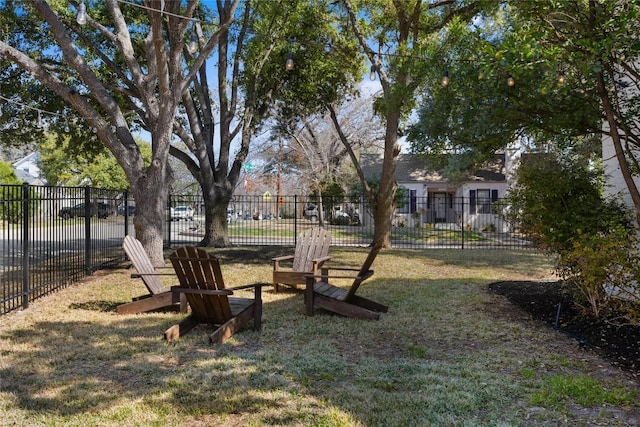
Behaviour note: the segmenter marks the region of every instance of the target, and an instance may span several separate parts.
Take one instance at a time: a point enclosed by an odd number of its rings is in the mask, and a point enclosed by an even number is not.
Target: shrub
[[[640,300],[640,291],[635,280],[639,275],[640,246],[628,212],[617,200],[603,199],[602,192],[601,175],[590,163],[579,157],[568,155],[564,157],[549,154],[530,158],[517,170],[517,184],[511,193],[510,217],[519,225],[521,230],[542,248],[558,256],[557,272],[567,282],[575,302],[593,316],[602,317],[616,311],[629,318],[639,320],[637,305]]]
[[[582,307],[587,312],[596,317],[609,316],[615,313],[622,315],[631,321],[640,321],[637,303],[640,299],[640,288],[636,279],[640,276],[640,254],[634,233],[622,227],[616,227],[608,232],[589,234],[579,233],[573,241],[573,248],[560,254],[558,265],[558,273],[568,284],[575,303]]]
[[[10,223],[18,224],[24,219],[24,189],[23,185],[0,185],[0,220],[6,221]],[[28,195],[30,200],[29,204],[30,208],[30,214],[33,216],[38,210],[38,195],[33,187],[29,187],[29,191]]]
[[[491,223],[488,223],[484,225],[481,230],[482,232],[489,233],[496,232],[496,228],[495,224]]]
[[[332,226],[333,225],[350,225],[351,223],[351,218],[347,216],[337,216],[331,219]]]

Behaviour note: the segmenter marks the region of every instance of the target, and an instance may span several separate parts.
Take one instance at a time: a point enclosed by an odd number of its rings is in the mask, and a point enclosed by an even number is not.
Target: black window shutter
[[[492,190],[491,191],[491,200],[492,202],[496,202],[498,199],[498,190],[494,190],[496,189]]]
[[[469,195],[469,210],[470,214],[476,214],[476,190],[470,190]]]
[[[417,190],[410,190],[410,211],[408,212],[412,213],[416,212],[417,208]]]

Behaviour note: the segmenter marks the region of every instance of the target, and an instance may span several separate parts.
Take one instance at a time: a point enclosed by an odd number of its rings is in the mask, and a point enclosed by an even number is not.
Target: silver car
[[[194,212],[192,208],[188,206],[178,206],[171,209],[171,221],[189,220],[193,220],[194,216]]]

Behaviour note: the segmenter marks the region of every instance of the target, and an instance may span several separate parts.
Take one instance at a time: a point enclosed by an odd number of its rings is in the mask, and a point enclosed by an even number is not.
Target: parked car
[[[127,205],[127,209],[129,217],[130,216],[135,215],[135,209],[136,211],[135,205]],[[124,216],[125,212],[125,205],[122,205],[118,207],[118,215],[120,215]]]
[[[194,220],[194,212],[192,208],[188,206],[178,206],[171,209],[171,221],[190,220]]]
[[[64,219],[70,219],[78,217],[85,217],[85,205],[83,202],[72,207],[65,207],[61,208],[58,215]],[[97,216],[99,218],[107,218],[110,214],[111,210],[108,204],[100,202],[92,203],[90,205],[89,213],[91,217]]]
[[[319,217],[319,212],[318,207],[314,204],[310,203],[309,202],[303,212],[303,217],[313,222],[318,221]]]

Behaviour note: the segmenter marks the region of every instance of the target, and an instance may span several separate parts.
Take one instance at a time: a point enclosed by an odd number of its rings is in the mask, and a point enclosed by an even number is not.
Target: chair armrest
[[[294,255],[286,255],[288,256],[284,256],[272,258],[273,269],[277,271],[280,267],[280,262],[285,261],[291,261],[294,259]]]
[[[231,290],[225,289],[220,290],[204,289],[185,288],[174,286],[170,288],[173,293],[188,294],[212,295],[232,295],[233,293]]]
[[[330,260],[331,258],[331,256],[323,256],[325,257],[315,258],[317,259],[312,259],[312,263],[316,264],[320,264]]]
[[[345,275],[337,274],[327,274],[323,273],[318,275],[311,274],[305,275],[305,278],[309,278],[320,279],[325,281],[330,278],[343,279],[351,279],[358,280],[362,282],[370,277],[374,274],[374,270],[369,270],[362,275],[351,275],[343,274]],[[347,269],[337,268],[334,270],[349,271],[360,271],[357,269]]]
[[[327,275],[329,271],[337,271],[356,272],[360,272],[360,268],[342,267],[323,267],[322,269],[323,273],[321,273]],[[366,278],[374,274],[374,270],[368,270],[365,274]]]
[[[144,276],[171,276],[175,277],[176,276],[175,273],[132,273],[130,277],[133,278],[140,278]]]
[[[272,284],[270,283],[266,283],[260,282],[262,283],[258,283],[243,285],[231,287],[227,287],[224,289],[229,290],[239,290],[252,288],[268,286],[272,286]]]

